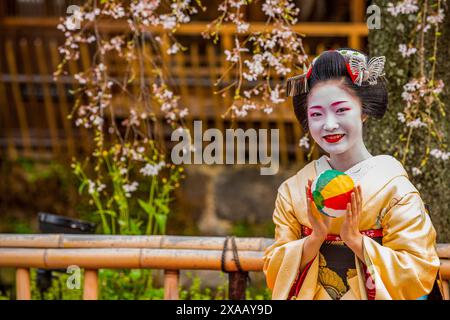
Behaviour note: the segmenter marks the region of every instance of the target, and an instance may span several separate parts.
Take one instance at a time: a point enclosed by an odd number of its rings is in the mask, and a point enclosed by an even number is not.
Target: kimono
[[[273,217],[275,225],[275,242],[265,250],[263,258],[263,269],[268,287],[272,290],[272,299],[340,300],[419,299],[438,289],[436,279],[440,263],[435,247],[436,233],[418,191],[409,180],[406,172],[400,162],[388,155],[380,155],[363,160],[345,172],[352,177],[356,185],[361,185],[363,202],[359,228],[363,236],[363,262],[340,239],[339,234],[344,218],[336,218],[332,220],[330,233],[320,249],[320,253],[308,263],[301,273],[299,269],[305,237],[312,231],[307,215],[305,189],[308,179],[313,179],[324,170],[332,169],[326,156],[311,162],[296,174],[282,183],[278,190]]]

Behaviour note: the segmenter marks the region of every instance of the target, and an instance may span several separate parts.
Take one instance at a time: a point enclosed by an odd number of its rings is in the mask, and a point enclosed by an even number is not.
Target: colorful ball
[[[354,188],[354,182],[352,178],[346,174],[337,170],[326,170],[319,175],[313,182],[311,186],[311,196],[315,205],[320,212],[330,217],[336,218],[345,215],[348,202],[351,203],[351,194]]]

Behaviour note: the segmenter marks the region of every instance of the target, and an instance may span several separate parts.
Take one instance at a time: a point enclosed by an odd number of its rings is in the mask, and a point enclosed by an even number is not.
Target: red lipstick
[[[346,134],[335,134],[333,135],[327,135],[323,137],[324,140],[329,143],[335,143],[341,140],[345,135]]]

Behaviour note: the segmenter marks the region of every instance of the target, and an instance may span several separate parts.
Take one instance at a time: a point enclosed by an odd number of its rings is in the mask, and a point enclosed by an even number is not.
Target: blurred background
[[[70,91],[75,89],[71,76],[64,76],[55,81],[52,75],[60,61],[58,47],[64,40],[64,35],[56,27],[69,5],[83,3],[83,1],[6,0],[0,3],[0,154],[1,168],[0,191],[0,232],[31,232],[37,230],[37,212],[41,211],[81,218],[90,209],[83,206],[70,166],[71,158],[90,154],[94,138],[67,119],[74,102]],[[167,231],[170,234],[226,234],[271,236],[273,232],[271,217],[277,188],[283,180],[301,168],[307,160],[307,153],[297,144],[303,133],[295,118],[288,101],[282,108],[278,108],[270,116],[255,112],[236,124],[241,128],[280,128],[280,172],[274,176],[259,176],[259,169],[246,166],[214,166],[192,165],[186,166],[187,174],[181,188],[176,191],[172,219]],[[194,16],[194,27],[182,26],[177,39],[189,50],[167,57],[172,84],[180,95],[182,104],[190,107],[190,121],[198,119],[203,121],[203,131],[209,127],[229,128],[232,124],[221,116],[226,107],[220,96],[213,94],[215,80],[223,73],[226,63],[223,51],[232,45],[233,29],[224,30],[217,46],[201,36],[200,31],[217,16],[218,1],[207,1],[207,10]],[[303,45],[310,56],[329,48],[348,47],[367,50],[367,27],[364,21],[367,2],[362,0],[297,0],[296,5],[301,9],[297,29],[306,34]],[[266,21],[258,3],[246,8],[245,17],[254,23]],[[80,60],[70,65],[72,74],[91,64],[89,50],[85,47]],[[125,108],[128,102],[115,96],[114,105]],[[120,33],[120,29],[112,28],[101,32]],[[170,140],[170,128],[166,128],[166,140]],[[128,66],[116,65],[118,72]],[[121,118],[120,110],[115,116]],[[319,155],[317,149],[312,156]]]

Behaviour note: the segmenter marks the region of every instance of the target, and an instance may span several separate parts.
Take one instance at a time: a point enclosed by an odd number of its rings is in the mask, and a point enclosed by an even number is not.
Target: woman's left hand
[[[345,216],[345,219],[341,227],[340,236],[343,241],[354,251],[358,251],[362,245],[362,235],[359,230],[359,225],[362,209],[362,204],[361,187],[357,186],[353,191],[351,195],[351,203],[347,204],[347,212]]]

